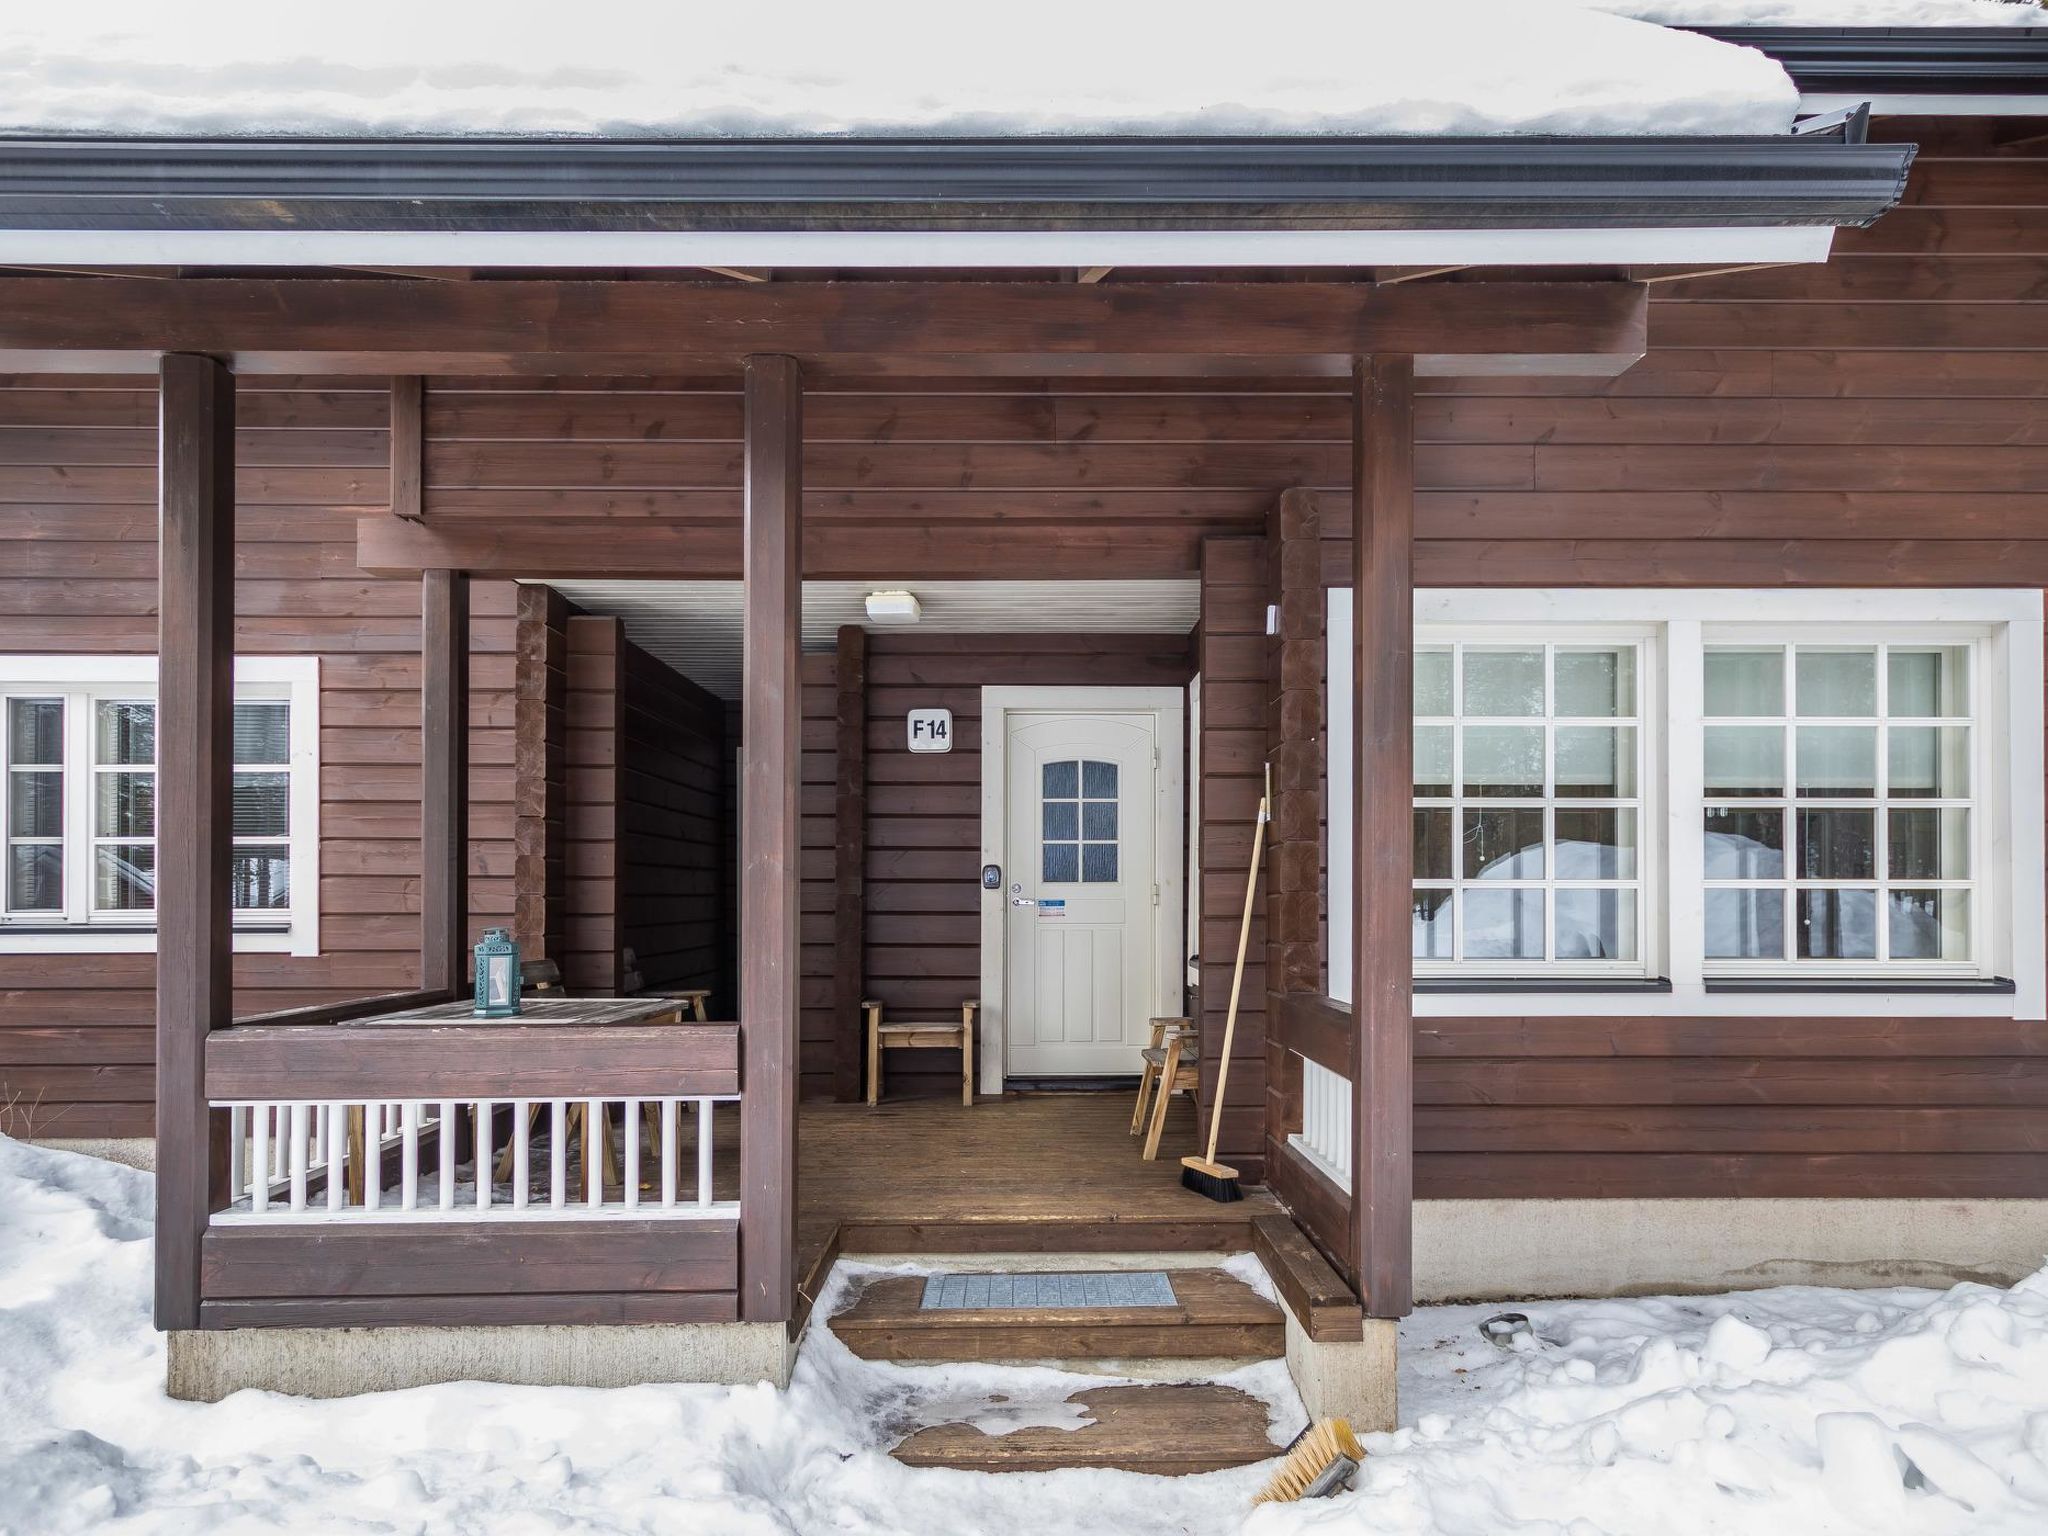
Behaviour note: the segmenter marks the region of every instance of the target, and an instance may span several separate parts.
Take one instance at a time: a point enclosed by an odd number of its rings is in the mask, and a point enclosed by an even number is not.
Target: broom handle
[[[1265,827],[1269,812],[1269,791],[1260,800],[1241,923],[1215,1100],[1213,1105],[1205,1160],[1212,1164],[1216,1161],[1225,1092],[1237,1019]],[[1267,777],[1270,786],[1270,770],[1268,766]]]

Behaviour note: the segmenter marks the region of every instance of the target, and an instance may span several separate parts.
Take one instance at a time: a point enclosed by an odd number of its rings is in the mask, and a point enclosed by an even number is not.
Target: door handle
[[[1012,896],[1009,901],[1012,906],[1021,908],[1030,907],[1036,907],[1040,904],[1037,899]]]

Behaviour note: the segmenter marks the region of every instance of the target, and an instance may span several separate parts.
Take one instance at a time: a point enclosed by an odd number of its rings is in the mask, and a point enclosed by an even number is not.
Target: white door
[[[1002,902],[1007,956],[1004,1010],[1007,1072],[1017,1078],[1137,1073],[1149,1019],[1157,1012],[1158,940],[1162,916],[1156,855],[1162,809],[1157,718],[1152,713],[1005,713],[1007,830]]]

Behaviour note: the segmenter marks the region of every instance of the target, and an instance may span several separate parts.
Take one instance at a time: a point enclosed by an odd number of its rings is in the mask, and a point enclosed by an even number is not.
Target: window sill
[[[1417,977],[1412,983],[1412,991],[1419,995],[1463,994],[1498,995],[1624,994],[1669,994],[1673,984],[1666,978],[1599,977],[1452,977]]]
[[[156,953],[158,929],[153,925],[99,923],[91,924],[0,924],[0,954],[76,956]],[[234,952],[315,956],[319,951],[317,920],[308,915],[293,923],[236,924],[232,939]]]
[[[131,936],[141,935],[155,936],[157,925],[107,922],[86,924],[72,923],[14,923],[0,924],[0,934],[44,937],[104,934]],[[293,930],[290,923],[238,923],[233,924],[235,934],[288,934]]]
[[[1760,994],[1831,995],[1911,994],[1934,995],[2016,995],[2017,984],[2010,978],[1971,979],[1967,978],[1889,978],[1718,977],[1705,979],[1704,990],[1709,994],[1753,995]]]

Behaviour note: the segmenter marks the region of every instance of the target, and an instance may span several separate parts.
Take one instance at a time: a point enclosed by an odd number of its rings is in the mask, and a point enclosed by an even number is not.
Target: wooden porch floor
[[[838,1253],[947,1254],[1002,1252],[1225,1252],[1250,1250],[1252,1220],[1281,1209],[1264,1189],[1248,1189],[1244,1201],[1220,1205],[1181,1187],[1179,1156],[1197,1145],[1193,1105],[1183,1097],[1173,1102],[1159,1160],[1146,1163],[1128,1126],[1133,1100],[1128,1093],[1078,1093],[983,1100],[970,1108],[945,1100],[902,1100],[874,1106],[806,1102],[799,1110],[799,1284],[808,1299]]]

